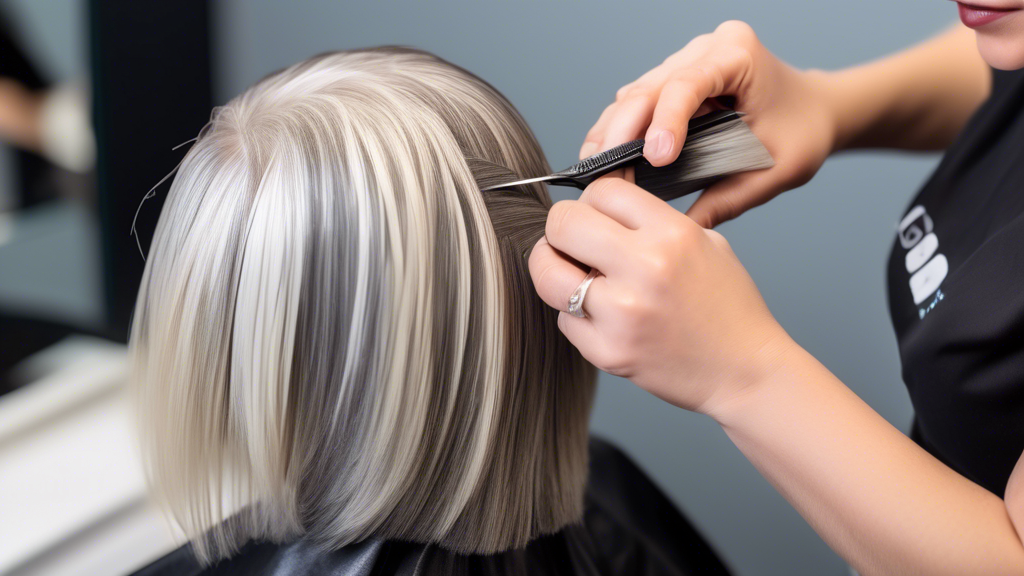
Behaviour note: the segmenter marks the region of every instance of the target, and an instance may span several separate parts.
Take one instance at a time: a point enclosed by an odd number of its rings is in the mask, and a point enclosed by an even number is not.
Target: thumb
[[[707,188],[687,211],[686,215],[703,227],[709,229],[737,217],[746,211],[762,204],[778,195],[782,189],[771,169],[767,169],[733,175]]]

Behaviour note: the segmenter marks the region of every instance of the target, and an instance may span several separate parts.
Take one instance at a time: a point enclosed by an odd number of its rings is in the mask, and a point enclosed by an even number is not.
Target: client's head
[[[483,193],[471,159],[478,158],[530,177],[550,171],[536,141],[518,113],[497,91],[470,73],[426,53],[399,47],[320,55],[264,79],[216,111],[177,171],[153,238],[133,320],[131,348],[148,473],[156,494],[169,507],[203,561],[229,555],[248,539],[277,541],[302,535],[333,548],[372,536],[435,543],[457,551],[486,553],[515,547],[580,519],[586,473],[587,423],[596,373],[557,330],[556,315],[534,293],[527,269],[529,247],[542,235],[550,199],[541,184],[512,193]]]

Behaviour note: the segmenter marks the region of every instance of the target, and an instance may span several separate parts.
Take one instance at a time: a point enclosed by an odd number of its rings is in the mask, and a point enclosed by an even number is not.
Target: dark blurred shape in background
[[[205,0],[147,3],[118,0],[59,1],[3,0],[0,4],[0,141],[11,151],[0,165],[0,362],[0,394],[26,383],[28,376],[16,367],[23,359],[69,335],[81,332],[124,343],[144,261],[130,230],[133,217],[147,191],[175,167],[185,150],[172,150],[173,144],[193,139],[207,119],[212,105],[210,72],[209,7]],[[136,229],[143,252],[147,250],[166,190],[166,182],[140,209]]]

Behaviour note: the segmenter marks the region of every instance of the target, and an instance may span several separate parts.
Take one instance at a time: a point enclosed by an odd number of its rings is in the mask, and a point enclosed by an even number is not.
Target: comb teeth
[[[576,164],[556,174],[570,177],[586,174],[596,169],[602,168],[626,158],[635,157],[638,152],[642,152],[644,144],[644,140],[640,139],[625,143],[600,153],[588,157]]]

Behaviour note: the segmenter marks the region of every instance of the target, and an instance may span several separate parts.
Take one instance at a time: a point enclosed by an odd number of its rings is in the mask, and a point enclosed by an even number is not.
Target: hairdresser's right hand
[[[591,182],[579,199],[556,202],[549,212],[544,236],[536,243],[528,261],[535,290],[548,305],[560,311],[557,326],[588,361],[610,374],[621,376],[673,405],[717,418],[732,401],[759,387],[773,385],[777,372],[800,350],[771,314],[752,279],[720,232],[703,228],[660,199],[615,174]],[[585,319],[567,313],[569,298],[587,275],[587,266],[599,270],[582,303]]]
[[[800,71],[778,59],[762,45],[749,25],[735,20],[720,25],[713,33],[699,36],[657,67],[618,90],[615,102],[606,108],[587,136],[580,153],[582,158],[640,137],[646,138],[645,156],[655,167],[673,162],[681,151],[689,118],[720,108],[721,101],[728,101],[730,107],[747,114],[745,120],[777,162],[772,168],[732,176],[707,189],[686,213],[704,228],[711,228],[810,180],[835,146],[836,117],[824,90],[825,74],[818,71]]]

